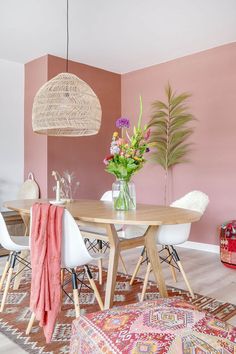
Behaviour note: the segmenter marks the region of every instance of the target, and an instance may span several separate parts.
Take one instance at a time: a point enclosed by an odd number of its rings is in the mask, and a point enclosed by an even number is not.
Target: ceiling
[[[124,73],[173,59],[227,43],[236,41],[236,0],[118,0],[69,0],[70,13],[69,17],[70,34],[69,55],[70,59],[119,73]],[[65,57],[66,53],[66,0],[0,0],[0,59],[25,63],[42,55],[49,54]]]

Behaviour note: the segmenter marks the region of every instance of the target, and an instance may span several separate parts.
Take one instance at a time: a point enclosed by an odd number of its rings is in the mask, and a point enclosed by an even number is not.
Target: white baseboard
[[[220,253],[220,249],[218,245],[208,244],[204,243],[200,243],[191,241],[187,241],[184,243],[177,246],[180,247],[192,249],[198,250],[215,253],[219,254]]]

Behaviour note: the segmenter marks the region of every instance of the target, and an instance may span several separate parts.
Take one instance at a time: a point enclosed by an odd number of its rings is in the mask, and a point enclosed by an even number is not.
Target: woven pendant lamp
[[[66,73],[60,73],[42,86],[37,93],[34,99],[32,113],[32,123],[33,131],[40,134],[45,134],[51,136],[85,136],[97,134],[100,128],[102,112],[100,103],[98,98],[89,85],[75,75],[68,72],[68,45],[69,41],[68,20],[68,0],[67,1],[67,46]]]
[[[34,132],[51,136],[84,136],[97,134],[100,128],[102,111],[99,99],[89,85],[75,75],[70,73],[60,73],[41,87],[37,93],[34,99],[32,114],[32,124]]]

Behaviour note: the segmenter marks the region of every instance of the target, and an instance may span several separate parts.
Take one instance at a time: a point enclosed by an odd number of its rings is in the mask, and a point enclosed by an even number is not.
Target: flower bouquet
[[[130,127],[129,119],[125,118],[119,118],[116,122],[116,127],[121,129],[121,133],[115,132],[114,131],[110,147],[110,155],[105,158],[104,162],[106,166],[106,171],[116,176],[117,182],[113,184],[113,199],[115,210],[127,210],[136,208],[136,204],[134,187],[130,181],[132,176],[144,166],[145,160],[144,156],[146,152],[149,152],[148,141],[150,134],[150,129],[147,129],[147,126],[141,127],[142,115],[142,100],[140,96],[140,112],[137,127],[133,126],[133,133],[131,136],[128,131]]]

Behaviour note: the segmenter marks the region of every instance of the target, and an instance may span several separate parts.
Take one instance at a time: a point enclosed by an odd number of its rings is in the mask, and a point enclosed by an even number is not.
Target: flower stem
[[[141,94],[139,98],[140,100],[140,109],[138,123],[138,129],[140,129],[141,125],[141,123],[143,111],[142,99]]]

